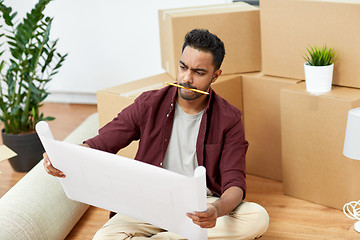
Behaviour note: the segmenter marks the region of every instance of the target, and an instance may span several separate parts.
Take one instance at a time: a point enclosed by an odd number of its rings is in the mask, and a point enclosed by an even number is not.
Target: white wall
[[[97,90],[117,85],[164,72],[161,67],[158,19],[158,9],[162,9],[191,6],[207,5],[233,2],[229,0],[140,0],[136,1],[104,0],[99,1],[91,0],[54,0],[47,6],[46,13],[54,18],[51,34],[51,39],[59,38],[58,49],[63,53],[70,53],[63,66],[50,84],[49,90],[53,93],[46,99],[48,101],[82,103],[96,103],[95,94]],[[38,1],[32,0],[5,0],[5,4],[12,6],[21,16],[33,6]]]

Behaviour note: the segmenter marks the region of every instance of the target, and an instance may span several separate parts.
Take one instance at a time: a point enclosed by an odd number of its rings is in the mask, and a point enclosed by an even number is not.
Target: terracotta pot
[[[3,128],[2,135],[3,143],[18,154],[14,158],[8,159],[13,169],[18,172],[27,172],[31,170],[42,158],[42,154],[44,153],[44,149],[36,132],[23,134],[9,134],[5,133]]]

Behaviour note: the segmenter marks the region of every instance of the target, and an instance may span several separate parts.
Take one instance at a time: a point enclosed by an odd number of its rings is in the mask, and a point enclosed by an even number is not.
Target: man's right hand
[[[43,164],[46,171],[49,174],[56,177],[65,178],[65,174],[61,171],[53,167],[53,166],[46,152],[44,153],[43,154],[44,162]],[[86,147],[90,148],[91,147],[87,144],[80,144],[80,146]]]
[[[44,159],[44,163],[43,164],[45,169],[47,173],[51,175],[56,177],[65,178],[65,176],[62,171],[59,170],[53,167],[53,165],[52,165],[50,160],[46,152],[43,155]]]

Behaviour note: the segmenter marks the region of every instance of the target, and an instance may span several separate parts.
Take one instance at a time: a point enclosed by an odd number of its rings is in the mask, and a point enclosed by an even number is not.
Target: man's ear
[[[221,75],[222,71],[223,70],[219,69],[215,71],[212,77],[212,81],[210,82],[214,83],[220,75]]]

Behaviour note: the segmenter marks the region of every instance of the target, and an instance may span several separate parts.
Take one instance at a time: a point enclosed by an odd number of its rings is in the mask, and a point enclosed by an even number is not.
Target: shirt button
[[[165,139],[164,141],[167,142],[169,140]]]
[[[164,164],[161,162],[160,165],[161,166]]]
[[[166,117],[169,117],[169,114],[167,114]]]

